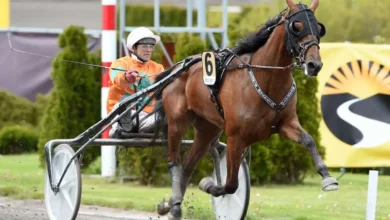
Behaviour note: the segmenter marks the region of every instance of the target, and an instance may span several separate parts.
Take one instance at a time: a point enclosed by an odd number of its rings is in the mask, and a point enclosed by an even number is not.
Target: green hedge
[[[13,154],[29,152],[34,152],[37,150],[38,134],[38,124],[42,116],[44,107],[48,96],[41,95],[37,95],[35,103],[24,98],[9,92],[0,90],[0,107],[2,110],[0,113],[0,154]]]
[[[340,0],[336,2],[330,1],[321,1],[315,13],[318,20],[326,26],[327,32],[326,36],[320,42],[343,42],[347,41],[365,43],[390,43],[390,25],[388,21],[390,20],[390,15],[387,11],[390,6],[390,1],[374,0],[361,0],[357,1],[345,0]],[[281,11],[287,7],[285,0],[277,0],[271,4],[267,3],[263,3],[253,6],[249,12],[241,13],[241,18],[229,23],[229,39],[232,45],[233,45],[241,38],[250,32],[255,31],[269,19],[275,16]],[[310,5],[311,0],[302,0],[303,3]]]
[[[184,34],[181,34],[175,46],[175,52],[174,61],[175,63],[180,61],[184,59],[189,56],[199,54],[205,50],[206,50],[206,44],[201,39],[198,35],[186,33],[182,33]]]
[[[40,117],[38,109],[38,105],[37,105],[26,99],[6,91],[0,90],[0,131],[4,127],[8,125],[17,125],[15,124],[24,125],[29,125],[36,126]]]
[[[119,163],[119,167],[118,171],[120,176],[129,176],[136,177],[138,183],[142,185],[165,186],[170,185],[170,178],[168,172],[167,163],[167,155],[168,147],[156,147],[152,146],[144,149],[136,148],[129,148],[127,154],[125,150],[121,151],[118,158]]]
[[[22,153],[35,152],[37,151],[38,137],[38,132],[32,126],[26,126],[14,125],[12,126],[8,126],[3,128],[0,132],[0,154],[18,154]]]
[[[126,26],[154,26],[154,5],[126,5]],[[160,5],[160,26],[186,26],[187,12],[186,8],[179,7],[167,5]],[[194,9],[192,14],[193,20],[193,25],[196,26],[197,16],[197,11]]]
[[[126,5],[125,26],[141,26],[154,27],[154,5],[132,5]],[[185,27],[187,19],[187,12],[186,8],[179,7],[167,5],[160,5],[160,26],[164,26],[169,27],[174,26]],[[162,33],[160,34],[162,42],[175,42],[178,38],[179,34],[175,33]],[[193,26],[195,27],[197,24],[197,11],[193,9],[192,16]],[[118,12],[118,20],[119,18],[119,10]],[[127,38],[127,34],[125,37]],[[161,55],[163,55],[161,51]],[[119,31],[119,25],[118,28]]]

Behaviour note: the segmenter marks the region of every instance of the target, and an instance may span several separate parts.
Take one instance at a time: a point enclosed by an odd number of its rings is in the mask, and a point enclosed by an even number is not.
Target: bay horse
[[[203,81],[203,63],[199,62],[193,65],[178,76],[163,89],[158,101],[163,107],[158,113],[165,118],[169,148],[168,165],[172,181],[172,195],[169,200],[169,219],[181,219],[181,206],[188,183],[198,162],[209,150],[215,140],[225,131],[227,139],[227,177],[225,186],[216,186],[210,176],[203,178],[199,184],[200,189],[216,197],[227,194],[234,194],[238,187],[238,173],[243,153],[247,147],[256,142],[264,140],[276,133],[283,137],[301,144],[309,150],[317,170],[322,179],[322,190],[327,191],[335,190],[339,188],[337,180],[329,174],[328,169],[318,152],[315,142],[311,135],[304,131],[299,122],[296,111],[297,98],[295,83],[292,75],[293,59],[301,67],[307,76],[316,76],[322,67],[319,44],[320,38],[325,35],[325,26],[317,21],[314,13],[319,4],[319,0],[312,0],[309,7],[301,3],[296,4],[291,0],[286,0],[288,7],[274,18],[269,20],[261,29],[249,35],[230,50],[234,56],[229,65],[234,68],[226,69],[217,97],[224,114],[219,112],[210,98],[210,91]],[[194,141],[181,167],[180,150],[180,144],[186,131],[192,125],[195,129]],[[156,82],[167,76],[168,72],[157,77]]]

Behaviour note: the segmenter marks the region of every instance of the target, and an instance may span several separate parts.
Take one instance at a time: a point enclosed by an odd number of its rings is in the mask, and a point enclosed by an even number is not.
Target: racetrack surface
[[[0,220],[47,220],[49,219],[46,212],[45,204],[44,200],[16,200],[6,197],[0,197]],[[157,219],[161,220],[165,218],[157,216],[159,214],[136,211],[126,211],[119,209],[108,208],[96,206],[91,206],[81,205],[79,211],[77,218],[77,220],[152,220]]]

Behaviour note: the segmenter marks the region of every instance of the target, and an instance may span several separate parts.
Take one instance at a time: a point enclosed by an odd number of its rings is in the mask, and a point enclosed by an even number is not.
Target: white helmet
[[[147,28],[143,27],[140,27],[135,29],[128,35],[127,40],[127,48],[132,51],[133,51],[133,46],[140,40],[144,38],[152,38],[155,40],[155,44],[156,44],[160,41],[160,37],[156,35],[154,35],[152,31]]]

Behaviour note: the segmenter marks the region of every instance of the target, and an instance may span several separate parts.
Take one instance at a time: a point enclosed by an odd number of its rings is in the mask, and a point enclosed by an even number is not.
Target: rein
[[[283,67],[279,66],[271,66],[257,65],[249,64],[247,63],[243,60],[236,54],[228,48],[225,48],[225,49],[220,52],[222,52],[225,50],[229,51],[231,54],[232,55],[242,62],[242,64],[229,64],[223,67],[240,68],[252,68],[269,69],[277,69],[281,70],[292,69],[299,66],[298,65],[297,62],[291,64]]]

